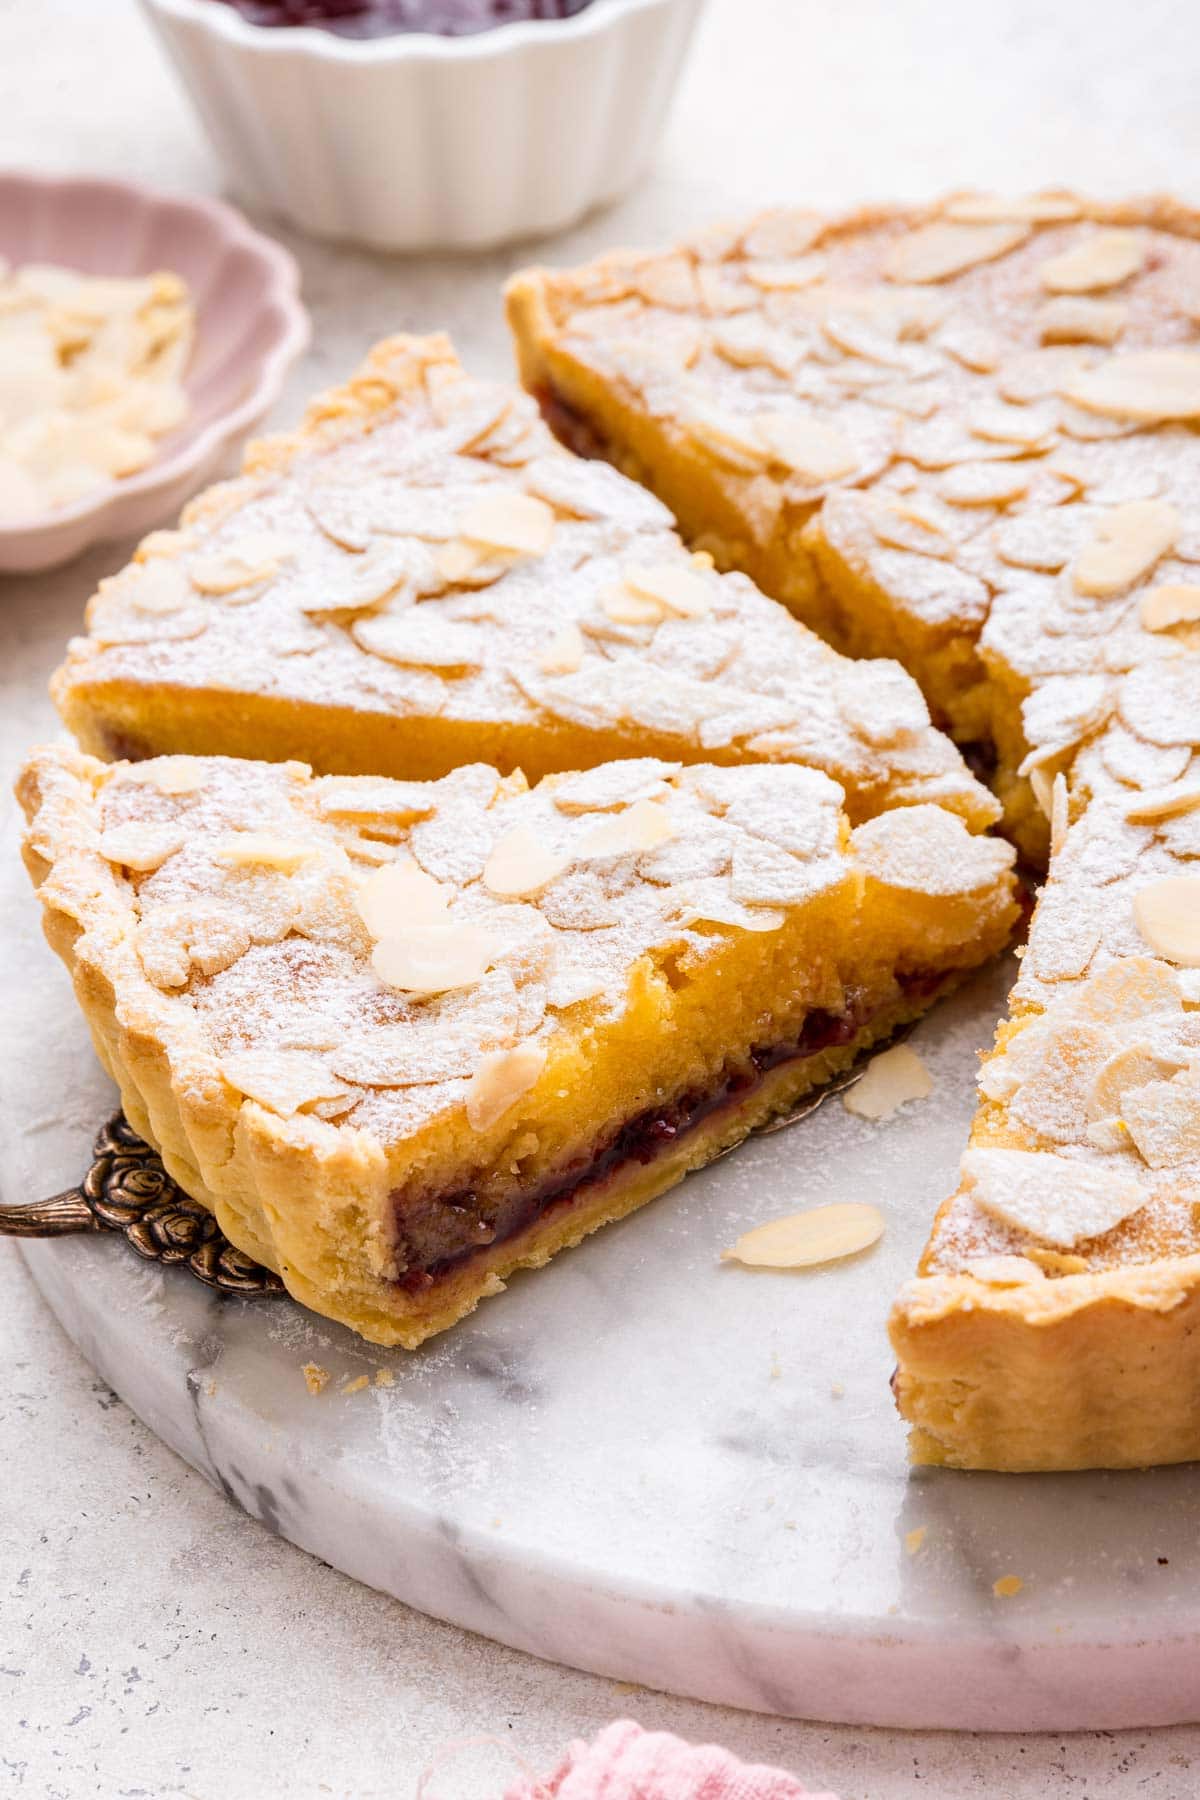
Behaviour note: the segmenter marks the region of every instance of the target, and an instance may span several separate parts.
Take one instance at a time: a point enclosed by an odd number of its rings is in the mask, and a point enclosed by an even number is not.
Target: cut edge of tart
[[[476,764],[435,783],[315,776],[303,765],[175,756],[128,766],[53,747],[33,753],[17,785],[29,822],[24,849],[51,943],[69,967],[101,1060],[119,1085],[126,1112],[185,1190],[211,1208],[234,1244],[279,1271],[295,1298],[378,1342],[415,1346],[500,1290],[507,1278],[639,1206],[838,1070],[1003,946],[1015,917],[1009,848],[934,806],[902,807],[852,829],[836,783],[799,767],[688,768],[640,759],[526,784]]]

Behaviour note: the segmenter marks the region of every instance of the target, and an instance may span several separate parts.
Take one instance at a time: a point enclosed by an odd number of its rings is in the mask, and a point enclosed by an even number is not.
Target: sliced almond
[[[459,525],[461,537],[506,552],[534,556],[543,554],[549,547],[555,526],[555,512],[547,502],[531,494],[504,490],[483,492],[465,511]]]
[[[996,1254],[972,1259],[964,1264],[964,1272],[987,1285],[1003,1287],[1021,1286],[1031,1281],[1045,1280],[1045,1271],[1035,1262],[1023,1255]]]
[[[1126,280],[1142,268],[1144,260],[1144,243],[1136,231],[1116,229],[1094,232],[1061,254],[1044,262],[1039,269],[1040,284],[1049,292],[1057,294],[1077,294],[1111,288]]]
[[[547,1058],[546,1045],[536,1041],[484,1054],[468,1088],[465,1101],[468,1122],[475,1131],[484,1131],[499,1121],[535,1084],[543,1072]]]
[[[196,791],[204,786],[206,778],[204,765],[200,759],[184,755],[178,755],[153,759],[144,763],[128,765],[119,772],[121,780],[155,787],[162,793],[173,796]]]
[[[1151,1082],[1169,1080],[1182,1065],[1182,1060],[1172,1060],[1155,1052],[1147,1041],[1123,1047],[1103,1063],[1090,1084],[1087,1096],[1087,1117],[1093,1122],[1119,1117],[1123,1113],[1126,1094]]]
[[[624,575],[625,584],[637,596],[657,603],[671,613],[681,617],[704,617],[711,611],[711,588],[701,575],[673,563],[663,563],[631,568]]]
[[[879,1240],[885,1228],[885,1219],[876,1207],[865,1203],[835,1203],[791,1215],[762,1225],[741,1236],[733,1246],[722,1251],[722,1260],[736,1261],[750,1267],[787,1269],[820,1265],[862,1252]]]
[[[1079,1242],[1104,1234],[1143,1205],[1148,1196],[1136,1180],[1055,1153],[981,1148],[966,1151],[961,1168],[966,1190],[981,1208],[1004,1223],[1057,1248],[1071,1250]]]
[[[675,826],[665,806],[654,800],[639,800],[627,809],[589,831],[578,845],[578,857],[596,860],[611,857],[645,852],[675,836]]]
[[[839,428],[821,420],[788,413],[765,412],[757,415],[755,422],[758,432],[770,451],[772,460],[780,463],[814,485],[842,478],[854,472],[860,465],[859,454],[852,440]]]
[[[101,833],[98,842],[99,853],[109,862],[142,873],[155,871],[170,857],[183,848],[185,835],[178,827],[135,822],[113,827]]]
[[[1153,824],[1188,813],[1200,807],[1200,783],[1183,781],[1166,788],[1139,794],[1128,802],[1125,809],[1125,816],[1132,824]]]
[[[1110,345],[1120,337],[1128,315],[1128,307],[1122,302],[1064,295],[1045,303],[1038,311],[1036,321],[1041,342],[1048,344],[1092,343]]]
[[[258,866],[291,873],[316,854],[315,846],[286,839],[268,832],[242,831],[216,843],[212,851],[213,860],[233,868]]]
[[[566,674],[575,672],[580,668],[585,652],[584,640],[578,626],[573,623],[567,623],[558,630],[546,645],[539,659],[539,666],[542,672],[548,674]]]
[[[1153,951],[1170,962],[1185,967],[1200,967],[1200,875],[1183,875],[1163,878],[1143,888],[1136,894],[1133,904],[1134,917],[1142,936]]]
[[[389,937],[376,944],[371,957],[372,967],[385,985],[410,993],[437,994],[480,983],[498,953],[497,941],[485,928],[465,922],[446,922],[406,928],[402,937]]]
[[[871,1120],[888,1118],[907,1102],[926,1098],[932,1090],[932,1080],[921,1058],[909,1045],[901,1043],[893,1046],[875,1055],[858,1081],[842,1094],[845,1109],[856,1116]]]
[[[203,594],[220,596],[265,581],[275,574],[283,561],[293,553],[290,542],[277,534],[261,532],[245,535],[211,554],[193,558],[188,570],[193,585]]]
[[[953,505],[965,507],[982,506],[1006,506],[1026,493],[1032,478],[1032,470],[1027,464],[1020,462],[985,461],[980,463],[962,463],[947,469],[938,479],[937,488],[942,499]]]
[[[827,269],[827,259],[821,252],[813,253],[783,260],[750,259],[741,264],[742,272],[749,281],[765,292],[782,292],[795,291],[809,287],[822,279]]]
[[[938,282],[1004,255],[1024,242],[1030,234],[1029,225],[1020,221],[1001,221],[989,223],[939,222],[922,226],[895,241],[884,258],[883,273],[891,281],[922,284]]]
[[[356,910],[372,936],[378,939],[402,938],[412,927],[446,924],[451,890],[424,872],[411,857],[405,856],[380,868],[363,883],[355,899]]]
[[[1032,1246],[1024,1253],[1028,1260],[1034,1263],[1048,1275],[1059,1276],[1087,1273],[1089,1266],[1087,1260],[1079,1255],[1051,1250],[1040,1246]]]
[[[1141,598],[1139,614],[1143,628],[1152,632],[1168,630],[1179,624],[1200,622],[1200,584],[1188,583],[1165,583],[1148,590]]]
[[[651,625],[660,623],[666,615],[664,607],[658,600],[635,592],[623,582],[603,592],[600,604],[605,615],[616,623],[636,625]]]
[[[508,898],[518,898],[536,894],[549,885],[570,867],[573,859],[569,853],[549,849],[539,841],[527,825],[518,825],[496,843],[483,870],[483,884],[494,894]]]
[[[247,1097],[286,1118],[319,1102],[349,1098],[354,1091],[331,1072],[319,1057],[297,1051],[259,1049],[231,1054],[221,1060],[221,1072],[227,1082]]]
[[[949,201],[944,208],[946,218],[966,223],[1017,223],[1044,224],[1072,221],[1080,216],[1083,204],[1077,197],[1068,193],[1047,192],[1011,197],[988,194],[964,194]]]
[[[1200,352],[1188,348],[1146,349],[1113,356],[1091,369],[1081,368],[1067,373],[1058,386],[1058,393],[1084,410],[1111,419],[1141,423],[1191,419],[1200,416]]]
[[[1141,1158],[1151,1169],[1171,1169],[1183,1164],[1194,1164],[1200,1152],[1200,1072],[1193,1068],[1182,1071],[1172,1079],[1148,1083],[1127,1094],[1124,1107],[1124,1122]]]
[[[435,569],[440,579],[450,586],[457,585],[465,580],[487,559],[482,545],[454,540],[439,547],[435,555]]]
[[[1069,828],[1069,791],[1065,776],[1060,772],[1054,775],[1051,797],[1051,803],[1048,815],[1050,826],[1050,847],[1052,859],[1060,854],[1065,844]]]
[[[1114,508],[1098,525],[1095,539],[1077,557],[1071,577],[1077,593],[1102,599],[1121,594],[1150,571],[1172,546],[1181,528],[1181,518],[1175,507],[1163,499],[1131,501]]]
[[[712,453],[717,459],[742,472],[753,473],[763,469],[768,459],[768,452],[759,435],[752,419],[726,411],[707,399],[693,398],[689,404],[685,422],[689,435]]]
[[[122,584],[123,596],[137,611],[149,614],[174,613],[192,602],[191,583],[177,562],[155,559],[147,563],[136,565]]]

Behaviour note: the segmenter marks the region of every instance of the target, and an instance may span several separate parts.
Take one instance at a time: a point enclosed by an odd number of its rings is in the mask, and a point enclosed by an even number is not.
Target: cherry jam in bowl
[[[653,152],[703,0],[141,0],[200,116],[236,194],[316,236],[362,243],[381,250],[479,249],[564,229],[593,207],[615,200],[644,172]]]

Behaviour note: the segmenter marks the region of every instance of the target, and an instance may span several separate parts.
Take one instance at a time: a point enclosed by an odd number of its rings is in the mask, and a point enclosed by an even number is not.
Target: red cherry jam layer
[[[220,0],[253,24],[270,27],[316,26],[341,37],[363,40],[409,33],[424,33],[453,37],[477,34],[509,23],[564,20],[584,10],[593,0]]]

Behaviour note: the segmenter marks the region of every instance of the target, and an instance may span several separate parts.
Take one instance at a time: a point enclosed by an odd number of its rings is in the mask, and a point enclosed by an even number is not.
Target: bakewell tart
[[[519,276],[508,298],[524,378],[563,437],[643,478],[677,511],[686,537],[725,567],[741,567],[844,651],[895,656],[918,678],[935,716],[992,767],[1008,830],[1032,861],[1051,860],[1010,1011],[981,1075],[982,1100],[957,1192],[941,1211],[919,1272],[893,1311],[897,1395],[917,1460],[1000,1470],[1137,1465],[1200,1457],[1196,1388],[1200,1276],[1200,680],[1200,217],[1166,200],[1100,205],[1057,191],[1015,200],[961,194],[926,210],[864,212],[840,221],[779,212],[656,256],[620,255],[575,272]]]
[[[896,803],[945,804],[979,830],[997,816],[997,805],[930,721],[918,688],[894,662],[852,662],[837,655],[740,576],[718,577],[708,557],[683,550],[664,505],[611,469],[566,454],[518,388],[469,379],[444,338],[397,338],[379,345],[353,382],[315,402],[298,434],[252,446],[244,475],[193,502],[178,531],[152,533],[125,571],[103,583],[88,607],[88,637],[73,641],[53,686],[62,715],[84,748],[108,760],[181,752],[305,760],[322,772],[433,779],[476,760],[530,778],[637,755],[691,763],[796,762],[821,769],[842,785],[853,823]]]
[[[853,827],[835,781],[799,765],[718,766],[638,757],[527,783],[475,762],[430,783],[377,776],[314,776],[304,764],[176,755],[128,764],[56,747],[34,752],[17,785],[29,822],[24,848],[52,944],[69,966],[101,1060],[119,1085],[126,1113],[183,1187],[213,1210],[233,1243],[278,1270],[297,1299],[378,1342],[415,1346],[500,1290],[507,1278],[639,1206],[853,1059],[1006,942],[1015,916],[1010,847],[931,803],[893,808]]]

